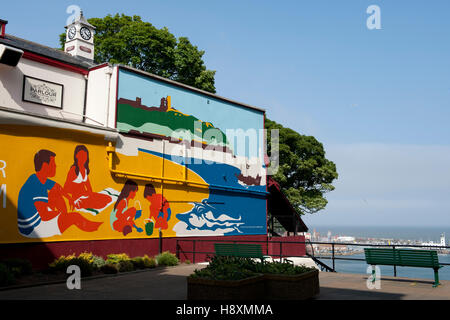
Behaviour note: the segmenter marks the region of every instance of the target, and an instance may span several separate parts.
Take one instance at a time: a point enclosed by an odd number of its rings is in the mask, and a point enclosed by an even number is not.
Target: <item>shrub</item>
[[[214,280],[239,280],[251,277],[256,275],[257,273],[250,268],[245,266],[249,266],[252,264],[252,260],[247,258],[227,257],[216,256],[210,260],[209,264],[206,268],[199,270],[195,270],[194,273],[189,277],[196,278],[204,278]]]
[[[130,260],[122,260],[117,264],[118,266],[119,272],[127,272],[134,271],[135,269],[132,261]]]
[[[118,269],[117,264],[112,264],[108,263],[101,266],[100,271],[106,274],[114,274],[118,273],[119,270]]]
[[[101,267],[106,264],[106,262],[102,257],[98,256],[94,256],[93,258],[93,262],[92,262],[96,269],[99,270],[100,270]]]
[[[111,254],[107,255],[107,258],[106,263],[116,265],[117,270],[121,272],[126,272],[133,271],[134,269],[134,265],[132,260],[127,254],[123,253],[121,254]]]
[[[74,254],[67,256],[62,256],[56,259],[51,263],[49,265],[49,271],[53,273],[63,272],[65,273],[67,269],[70,265],[77,265],[80,269],[82,277],[90,276],[104,264],[104,260],[100,257],[96,256],[91,253],[83,252],[78,257]]]
[[[15,278],[13,273],[7,265],[3,263],[0,263],[0,286],[5,286],[13,284],[15,282]]]
[[[311,267],[307,267],[303,265],[299,266],[294,265],[290,263],[274,262],[271,263],[259,264],[255,266],[254,270],[257,272],[269,274],[275,274],[294,275],[301,274],[310,271],[315,270],[315,269]]]
[[[131,259],[132,263],[133,263],[134,269],[140,269],[153,268],[156,266],[156,262],[154,258],[151,258],[146,255],[142,256],[144,257],[135,257]]]
[[[51,263],[49,265],[49,271],[52,273],[62,272],[66,272],[68,266],[71,265],[71,261],[76,258],[75,254],[71,254],[73,255],[65,256],[61,256],[56,259]]]
[[[98,256],[95,255],[89,252],[83,252],[77,257],[85,261],[92,266],[94,270],[99,270],[102,266],[106,264],[106,262],[102,257]]]
[[[72,259],[70,259],[68,264],[67,267],[71,265],[77,265],[80,269],[82,278],[83,277],[90,276],[92,275],[95,268],[93,264],[92,264],[87,260],[86,260],[82,258],[76,257]],[[66,272],[67,268],[63,271]]]
[[[94,255],[92,253],[84,252],[80,254],[79,254],[78,258],[82,259],[89,263],[92,263],[93,265],[94,259]]]
[[[131,261],[130,257],[127,254],[123,253],[121,254],[111,254],[107,255],[106,263],[118,263],[122,261]]]
[[[6,265],[13,273],[15,277],[19,277],[23,275],[28,275],[32,274],[32,265],[30,261],[25,259],[13,258],[9,258],[11,259],[6,259],[1,262]]]
[[[158,265],[169,266],[173,266],[177,265],[179,261],[177,257],[173,254],[168,251],[166,251],[156,256],[155,258]]]
[[[144,269],[145,267],[144,258],[142,257],[135,257],[131,259],[131,260],[135,269]]]
[[[146,255],[144,255],[143,260],[144,264],[146,268],[155,268],[156,266],[156,262],[155,258],[151,257],[149,257]]]
[[[261,263],[249,258],[216,256],[210,259],[209,265],[205,268],[200,270],[195,270],[191,277],[196,278],[203,278],[217,280],[238,280],[253,276],[254,275],[263,273],[268,274],[275,274],[294,275],[304,273],[315,269],[304,266],[296,266],[292,264],[279,262]]]

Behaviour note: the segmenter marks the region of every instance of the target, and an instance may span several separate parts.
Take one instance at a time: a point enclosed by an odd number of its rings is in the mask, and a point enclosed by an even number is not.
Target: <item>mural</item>
[[[196,159],[188,158],[179,163],[183,165],[187,165],[191,171],[199,175],[209,186],[209,193],[200,201],[191,201],[192,207],[189,211],[176,214],[177,224],[173,227],[178,235],[188,236],[201,235],[226,235],[265,234],[266,204],[265,185],[256,185],[242,186],[238,178],[239,169],[226,163],[211,163],[204,159]],[[140,153],[146,153],[161,157],[167,161],[171,158],[170,153],[164,155],[156,151],[139,148]]]
[[[56,154],[48,150],[42,149],[35,154],[34,159],[35,173],[31,174],[19,191],[17,215],[18,231],[24,236],[32,238],[44,238],[62,234],[68,228],[73,225],[85,232],[92,232],[97,230],[102,223],[88,220],[79,213],[68,211],[64,197],[69,200],[72,210],[74,203],[72,197],[57,183],[49,178],[54,177],[56,173],[56,165],[55,160]]]
[[[0,195],[0,243],[48,241],[98,240],[134,238],[138,239],[158,237],[161,230],[163,237],[190,236],[253,235],[266,233],[266,182],[262,156],[257,152],[236,148],[228,130],[240,125],[243,131],[263,127],[263,113],[248,109],[165,84],[121,70],[119,76],[117,126],[121,133],[116,141],[108,141],[101,135],[67,129],[3,123],[0,128]],[[184,130],[189,141],[185,143],[170,138],[176,130]],[[213,130],[213,134],[205,135],[206,130]]]
[[[105,189],[98,193],[93,192],[89,178],[90,169],[89,168],[89,152],[86,146],[82,145],[75,146],[74,155],[74,162],[68,172],[66,181],[64,185],[64,189],[70,196],[69,200],[71,204],[80,210],[84,209],[94,214],[98,214],[104,208],[111,204],[117,196],[117,191]]]
[[[166,198],[162,194],[157,194],[153,184],[145,184],[144,197],[149,203],[150,219],[156,221],[155,228],[159,228],[165,231],[168,227],[168,222],[171,216],[171,210],[170,205]]]
[[[121,232],[125,236],[133,231],[133,227],[137,232],[141,233],[143,229],[136,226],[135,220],[139,218],[142,213],[142,210],[138,210],[133,206],[128,207],[130,201],[134,199],[138,190],[138,186],[137,183],[131,180],[127,180],[124,185],[115,203],[112,211],[110,217],[111,228],[116,231]]]
[[[168,138],[172,137],[172,133],[177,130],[187,131],[191,137],[190,142],[196,141],[206,145],[210,144],[226,148],[230,148],[225,133],[214,127],[212,123],[203,121],[191,115],[186,114],[170,106],[170,97],[162,97],[160,103],[159,107],[141,105],[141,98],[136,97],[135,101],[122,98],[118,99],[118,109],[117,113],[118,117],[117,128],[124,132],[138,133],[155,135],[161,138]],[[204,137],[202,133],[212,129],[216,131],[214,136]]]
[[[187,186],[174,182],[161,183],[158,179],[128,179],[118,178],[111,174],[106,154],[106,143],[103,137],[89,136],[81,132],[51,128],[11,125],[2,125],[0,132],[1,142],[11,147],[0,150],[0,225],[0,243],[44,241],[59,241],[158,237],[160,229],[164,237],[203,235],[229,235],[264,234],[266,230],[264,185],[242,186],[238,178],[240,170],[233,166],[221,163],[207,164],[202,159],[184,158],[186,163],[170,160],[171,144],[165,141],[168,154],[163,154],[160,140],[149,141],[123,137],[121,148],[116,149],[114,167],[118,170],[130,170],[145,175],[183,180],[183,176],[189,181],[206,187]],[[20,136],[9,135],[9,132],[22,132]],[[249,194],[251,190],[262,193]]]
[[[264,116],[263,112],[182,88],[141,75],[125,69],[119,69],[119,83],[117,119],[117,127],[121,132],[143,137],[151,141],[137,147],[140,153],[147,153],[162,159],[175,162],[200,176],[209,185],[208,194],[200,201],[189,201],[192,206],[188,211],[174,214],[175,224],[173,228],[177,235],[190,236],[195,235],[221,235],[264,234],[266,222],[266,186],[265,169],[263,163],[261,136],[264,125]],[[230,133],[254,133],[253,146],[240,146],[235,143],[241,137]],[[171,213],[164,213],[164,199],[157,198],[159,209],[153,209],[160,212],[161,217],[171,217]],[[174,136],[182,140],[184,148],[180,147],[177,139],[170,139]],[[178,176],[181,182],[189,179]],[[241,142],[247,142],[245,135]],[[160,140],[168,142],[161,145]],[[179,131],[185,134],[178,135]]]
[[[159,180],[147,181],[117,178],[110,172],[106,151],[107,143],[104,137],[77,131],[59,129],[55,128],[1,124],[0,129],[0,140],[4,146],[10,146],[0,150],[0,243],[48,241],[90,240],[132,238],[150,238],[159,236],[157,230],[162,229],[164,238],[177,236],[174,226],[178,221],[176,214],[187,212],[194,206],[191,202],[201,202],[208,194],[208,189],[197,189],[191,190],[168,184],[162,184]],[[130,139],[115,155],[118,168],[161,176],[163,168],[167,177],[184,170],[179,164],[171,161],[161,161],[161,157],[138,151],[137,146],[144,142],[138,139]],[[192,182],[204,183],[204,179],[189,169],[187,175]],[[136,154],[129,155],[127,149],[135,149]],[[9,134],[12,132],[21,133],[16,135]]]

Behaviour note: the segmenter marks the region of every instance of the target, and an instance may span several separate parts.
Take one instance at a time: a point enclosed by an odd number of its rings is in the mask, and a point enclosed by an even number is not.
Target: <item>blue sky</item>
[[[208,68],[216,71],[216,88],[219,95],[266,109],[268,117],[303,134],[314,136],[324,144],[329,159],[336,162],[340,178],[335,182],[336,190],[328,194],[329,205],[320,213],[303,217],[310,227],[317,225],[450,225],[450,40],[450,2],[446,0],[422,1],[341,0],[317,1],[257,1],[251,0],[137,1],[129,0],[125,2],[99,1],[15,1],[2,4],[0,18],[8,20],[7,32],[23,38],[56,47],[67,18],[66,8],[73,4],[80,6],[88,17],[101,17],[114,13],[136,14],[160,28],[165,26],[177,36],[186,36],[205,53],[204,59]],[[366,26],[368,5],[378,5],[381,10],[381,30],[369,30]]]

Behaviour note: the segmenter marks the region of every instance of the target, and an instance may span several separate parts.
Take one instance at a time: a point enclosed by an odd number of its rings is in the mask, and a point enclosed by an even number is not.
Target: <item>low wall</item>
[[[280,255],[285,256],[306,256],[305,237],[303,236],[287,236],[285,237],[271,237],[269,241],[269,255],[276,257]],[[280,246],[280,242],[283,244]],[[304,242],[302,243],[296,243],[298,242]]]
[[[241,243],[260,243],[263,249],[263,253],[271,256],[277,259],[280,255],[285,256],[305,256],[306,254],[305,244],[300,242],[304,242],[305,240],[304,236],[276,237],[268,237],[264,234],[259,236],[208,237],[186,238],[178,238],[174,240],[178,243],[177,253],[182,261],[187,259],[193,262],[205,261],[208,254],[212,255],[214,252],[214,243],[222,241],[235,241]],[[195,250],[195,257],[193,253]]]
[[[0,255],[1,259],[10,258],[16,258],[27,259],[31,261],[34,269],[39,270],[44,269],[56,258],[63,255],[78,254],[85,252],[91,252],[96,255],[106,258],[106,255],[112,253],[126,253],[131,257],[147,255],[152,256],[157,255],[160,251],[169,251],[178,255],[181,261],[188,260],[195,263],[206,261],[207,256],[214,252],[214,243],[220,241],[235,241],[241,243],[261,243],[263,247],[263,252],[277,258],[280,253],[280,246],[278,242],[282,240],[282,252],[283,256],[301,256],[305,255],[305,245],[291,242],[298,241],[304,241],[304,236],[290,237],[279,237],[269,238],[265,235],[256,235],[252,236],[200,237],[184,237],[162,238],[161,243],[159,238],[145,239],[131,239],[109,240],[53,242],[26,243],[18,244],[0,244]],[[195,251],[195,255],[191,252]]]

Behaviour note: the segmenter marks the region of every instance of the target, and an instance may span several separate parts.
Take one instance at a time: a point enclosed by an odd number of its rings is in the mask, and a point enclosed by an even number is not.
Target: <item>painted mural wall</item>
[[[257,148],[237,148],[227,129],[239,128],[245,131],[263,126],[263,113],[227,103],[147,78],[124,70],[120,70],[118,99],[117,126],[121,133],[117,140],[111,141],[100,135],[77,130],[44,126],[1,123],[0,131],[0,243],[117,239],[130,238],[157,238],[161,229],[163,237],[229,235],[254,235],[266,233],[266,184],[262,157]],[[212,133],[204,133],[213,128]]]
[[[116,125],[121,132],[129,137],[140,137],[139,144],[134,146],[130,138],[123,148],[118,148],[117,153],[132,155],[142,154],[156,156],[154,177],[161,174],[177,183],[183,184],[187,190],[199,190],[202,200],[196,201],[182,195],[174,194],[172,202],[186,203],[191,206],[189,211],[175,213],[176,222],[172,230],[177,236],[212,235],[245,235],[266,233],[266,186],[265,169],[263,163],[263,142],[264,112],[249,108],[177,86],[125,69],[119,69],[119,79]],[[176,164],[179,171],[170,173],[160,166],[161,161]],[[191,176],[199,177],[203,182],[202,186],[191,180]],[[171,192],[170,188],[162,190],[164,198]]]

